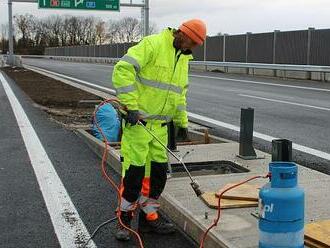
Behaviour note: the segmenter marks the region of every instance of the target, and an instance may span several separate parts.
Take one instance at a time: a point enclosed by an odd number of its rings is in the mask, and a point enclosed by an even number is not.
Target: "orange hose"
[[[218,201],[217,217],[214,220],[213,224],[209,226],[209,227],[203,234],[201,239],[200,248],[204,248],[204,243],[208,233],[213,227],[217,226],[218,223],[221,215],[221,199],[224,193],[225,193],[230,190],[248,182],[259,178],[266,178],[270,177],[270,174],[265,175],[267,176],[255,176],[240,182],[222,191],[219,196]]]
[[[97,108],[95,110],[93,114],[93,119],[95,124],[97,128],[101,134],[105,145],[104,147],[104,151],[102,156],[102,160],[101,164],[102,174],[105,178],[112,186],[116,191],[117,192],[118,204],[118,214],[117,214],[120,225],[135,235],[138,241],[139,245],[140,248],[144,248],[142,240],[140,236],[137,232],[132,229],[128,227],[122,222],[120,213],[121,197],[120,187],[116,185],[116,184],[112,178],[107,174],[106,169],[106,165],[108,153],[108,141],[106,137],[98,123],[96,118],[96,114],[100,107],[107,103],[114,102],[120,104],[118,100],[114,99],[107,99],[99,104]]]

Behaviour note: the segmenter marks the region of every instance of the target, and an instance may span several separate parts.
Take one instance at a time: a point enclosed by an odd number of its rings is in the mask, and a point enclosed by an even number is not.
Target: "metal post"
[[[206,51],[207,47],[207,38],[204,42],[203,47],[203,61],[206,61],[207,60],[206,55],[207,49]],[[207,71],[207,65],[205,65],[205,71]]]
[[[246,42],[245,46],[246,44],[245,49],[245,62],[248,63],[248,58],[249,42],[249,38],[250,34],[252,34],[251,32],[247,32],[246,35],[246,37],[245,44]],[[249,74],[249,69],[251,68],[247,68],[246,70],[246,74]]]
[[[307,51],[307,65],[310,65],[311,48],[311,44],[312,32],[316,29],[311,27],[309,28],[308,29],[308,36]]]
[[[150,35],[149,34],[149,0],[144,0],[144,5],[143,9],[144,15],[144,36]]]
[[[12,13],[12,0],[8,0],[8,11],[9,25],[8,32],[9,50],[9,54],[8,63],[9,65],[13,65],[14,60],[13,55],[14,55],[13,42],[13,30]]]
[[[292,141],[285,139],[278,139],[276,140],[272,140],[272,160],[273,162],[278,161],[291,162],[292,160]]]
[[[246,45],[245,49],[246,47],[245,52],[245,62],[248,63],[248,56],[249,42],[249,35],[253,33],[250,32],[247,32],[246,35]]]
[[[277,34],[281,31],[279,30],[274,30],[273,37],[273,56],[272,63],[275,64],[276,64],[276,44]],[[278,76],[277,75],[277,71],[275,68],[274,73],[274,77]]]
[[[223,57],[222,61],[225,62],[226,60],[226,34],[224,34],[223,37]]]
[[[239,149],[239,157],[245,159],[256,159],[257,157],[254,149],[252,144],[253,142],[253,131],[254,113],[254,109],[252,108],[242,108],[241,111],[240,133],[240,135],[239,142],[240,140]]]
[[[311,27],[309,28],[308,29],[308,35],[307,48],[307,52],[306,56],[307,56],[306,60],[306,64],[309,65],[310,65],[311,57],[311,44],[312,32],[316,29]],[[312,72],[308,71],[306,76],[307,78],[307,79],[311,80],[312,78]]]
[[[273,39],[273,64],[276,64],[276,44],[277,34],[281,31],[279,30],[274,30]]]

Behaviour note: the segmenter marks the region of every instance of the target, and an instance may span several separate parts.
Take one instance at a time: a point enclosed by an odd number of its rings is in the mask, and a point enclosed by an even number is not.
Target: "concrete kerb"
[[[196,221],[191,212],[183,207],[175,198],[165,192],[161,196],[159,200],[162,206],[162,211],[168,216],[186,233],[198,243],[199,243],[201,235],[202,235],[207,227],[206,226],[202,226]],[[93,136],[86,131],[87,130],[79,129],[75,131],[79,137],[83,139],[88,146],[89,146],[101,159],[104,151],[104,143]],[[220,247],[229,248],[234,247],[228,241],[221,237],[217,236],[210,232],[205,242],[205,248],[209,248]],[[110,147],[108,153],[107,163],[118,173],[121,173],[120,151]]]
[[[173,197],[165,192],[164,192],[160,198],[161,208],[179,227],[193,239],[199,244],[201,238],[207,227],[208,226],[202,226],[199,222],[195,220],[192,213],[181,205],[179,201],[178,201]],[[228,248],[234,248],[234,246],[227,241],[224,237],[218,237],[212,233],[212,230],[205,239],[204,248],[213,248],[217,247]]]
[[[104,143],[87,132],[87,131],[83,129],[79,129],[75,131],[75,132],[79,137],[83,139],[90,148],[91,148],[101,159],[104,151]],[[121,167],[120,156],[119,152],[114,149],[115,148],[110,147],[108,153],[107,162],[117,173],[121,174]]]

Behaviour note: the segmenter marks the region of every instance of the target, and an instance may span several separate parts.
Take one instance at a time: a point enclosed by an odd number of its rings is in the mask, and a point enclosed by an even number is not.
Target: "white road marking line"
[[[271,83],[264,82],[258,81],[245,80],[239,79],[235,79],[219,77],[209,76],[205,76],[193,74],[190,75],[190,77],[204,78],[208,79],[212,79],[228,81],[240,82],[247,83],[262,85],[266,85],[280,87],[294,88],[301,89],[309,90],[326,92],[330,92],[330,89],[317,88],[313,87],[309,87],[292,85],[288,85]]]
[[[101,86],[87,82],[87,81],[82,80],[61,74],[51,71],[41,68],[33,66],[27,65],[24,66],[28,68],[28,67],[35,68],[42,71],[58,76],[64,78],[75,81],[79,82],[85,85],[91,86],[91,87],[95,88],[111,93],[116,93],[116,91],[112,89]]]
[[[260,97],[256,96],[242,94],[238,94],[239,96],[251,98],[263,100],[268,101],[282,103],[292,105],[305,107],[310,108],[322,110],[330,111],[330,108],[321,107],[310,105],[297,103],[286,101],[273,99]]]
[[[188,111],[188,116],[217,126],[222,127],[239,132],[240,131],[240,127],[227,123],[216,120],[208,117],[193,113],[189,112]],[[330,160],[330,154],[311,148],[301,145],[293,143],[292,145],[294,149],[309,154],[328,160]],[[254,137],[256,137],[266,141],[270,142],[274,139],[278,139],[278,138],[266,135],[261,133],[255,132],[254,133]],[[79,79],[73,78],[71,79],[79,82]],[[95,87],[96,85],[89,83],[90,84]],[[59,74],[57,75],[61,75],[63,74]]]
[[[189,112],[188,111],[188,116],[208,123],[213,125],[222,127],[239,132],[240,131],[240,127],[230,124],[226,123],[207,117],[197,114]],[[309,154],[328,160],[330,160],[330,154],[325,152],[324,152],[311,148],[301,145],[294,143],[292,145],[293,149]],[[270,142],[275,139],[279,139],[278,138],[267,135],[257,132],[253,132],[253,136],[260,139]]]
[[[36,133],[27,116],[8,83],[2,73],[0,73],[0,80],[3,86],[12,108],[15,116],[23,139],[41,191],[59,242],[62,247],[80,247],[81,242],[85,242],[91,237],[87,230],[68,194],[45,150]],[[95,243],[91,240],[87,247],[96,247]]]

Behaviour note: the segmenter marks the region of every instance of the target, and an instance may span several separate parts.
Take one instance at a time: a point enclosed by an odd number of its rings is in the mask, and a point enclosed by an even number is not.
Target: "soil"
[[[23,68],[14,68],[6,67],[2,69],[9,77],[13,79],[20,88],[34,101],[33,105],[38,108],[48,113],[50,119],[64,126],[69,129],[73,129],[82,128],[87,130],[90,129],[93,114],[96,105],[98,105],[103,99],[97,96],[74,87],[57,80],[48,77]],[[188,141],[178,143],[177,145],[189,144],[212,143],[218,141],[210,140],[207,133],[203,136],[190,133]]]
[[[14,68],[6,67],[2,69],[9,77],[13,79],[22,90],[35,102],[34,106],[39,108],[48,113],[50,118],[55,121],[60,123],[68,128],[88,128],[91,122],[92,116],[95,106],[101,102],[102,98],[79,89],[56,80],[34,72],[23,68]]]

